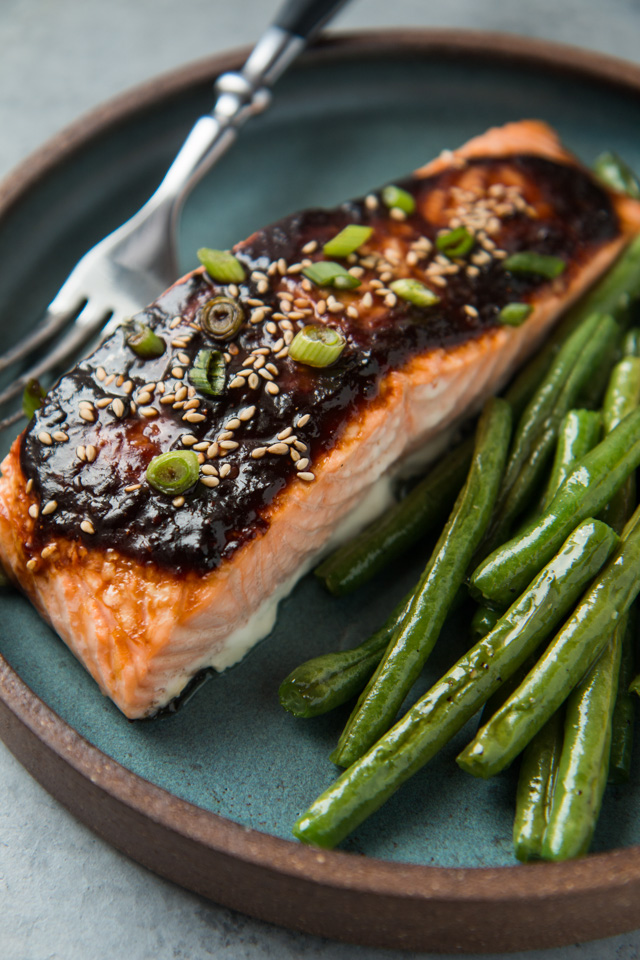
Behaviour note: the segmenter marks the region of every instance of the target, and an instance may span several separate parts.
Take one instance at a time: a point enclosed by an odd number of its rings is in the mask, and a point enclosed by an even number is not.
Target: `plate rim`
[[[511,950],[562,945],[635,929],[638,924],[636,903],[640,894],[640,845],[619,849],[567,863],[493,867],[441,867],[380,860],[341,851],[323,851],[260,832],[199,807],[142,778],[95,747],[39,698],[0,655],[0,737],[28,771],[78,818],[113,845],[156,872],[215,901],[262,919],[311,933],[368,945],[423,950]],[[524,62],[541,70],[572,74],[624,88],[640,97],[640,66],[604,54],[547,41],[494,32],[422,29],[340,33],[324,38],[303,56],[309,62],[396,52],[399,48],[450,56],[474,55]],[[248,47],[205,58],[150,80],[107,101],[62,130],[29,156],[0,185],[0,220],[45,176],[92,140],[146,108],[241,65]],[[187,848],[199,860],[189,872],[179,861]],[[256,883],[269,888],[256,897]]]

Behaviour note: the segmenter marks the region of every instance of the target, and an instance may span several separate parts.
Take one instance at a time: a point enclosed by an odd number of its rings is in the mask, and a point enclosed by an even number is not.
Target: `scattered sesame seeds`
[[[210,476],[205,476],[200,478],[200,482],[205,486],[211,488],[218,486],[220,481],[219,481],[218,477]]]
[[[208,464],[204,464],[201,469],[202,474],[206,476],[218,476],[218,471],[215,466]]]
[[[239,352],[239,348],[236,343],[232,343],[228,345],[228,351],[231,356],[236,356]]]
[[[206,440],[194,444],[192,448],[196,451],[201,452],[207,451],[211,443]]]
[[[187,410],[192,409],[197,409],[200,405],[200,401],[198,398],[194,398],[185,403],[183,409]]]
[[[40,555],[43,560],[45,560],[52,556],[57,550],[57,544],[53,543],[48,545],[42,550]]]
[[[284,440],[292,434],[292,427],[289,426],[277,434],[277,440]]]
[[[88,444],[85,449],[86,460],[91,463],[97,458],[98,452],[97,448],[94,445]]]
[[[96,419],[96,415],[93,408],[85,407],[81,407],[79,410],[79,417],[86,421],[93,423]]]
[[[278,385],[271,381],[266,383],[266,388],[267,392],[272,395],[277,395],[280,391]]]
[[[315,475],[311,472],[306,472],[298,472],[297,476],[306,482],[310,482],[315,480]]]
[[[268,446],[266,451],[272,454],[281,455],[287,454],[289,452],[289,448],[286,444],[282,443],[276,443]]]
[[[120,419],[125,415],[125,406],[122,400],[117,398],[112,401],[112,409],[115,416]]]
[[[103,381],[106,377],[106,373],[105,369],[101,366],[97,368],[96,372],[96,376],[99,381]]]
[[[232,469],[230,464],[226,463],[221,466],[219,471],[220,477],[224,477],[228,476]]]
[[[219,444],[220,449],[227,451],[231,451],[236,449],[239,447],[239,443],[235,441],[231,440],[221,440]]]
[[[281,359],[287,357],[288,355],[288,347],[284,347],[274,355],[277,359]]]
[[[232,431],[236,429],[241,426],[241,420],[236,417],[228,421],[225,425],[225,430]]]
[[[384,304],[389,308],[394,307],[397,303],[397,296],[392,292],[387,294],[384,298]]]
[[[258,374],[261,377],[266,380],[271,381],[273,380],[273,376],[267,369],[261,368],[263,369],[259,369]]]
[[[104,383],[104,387],[108,386],[116,379],[115,374],[111,374],[105,379]]]
[[[44,445],[51,446],[53,442],[51,435],[47,431],[42,431],[38,436],[39,441]]]
[[[313,286],[311,282],[306,278],[304,278],[301,283],[301,288],[307,292],[311,292],[313,288]]]
[[[89,534],[95,534],[95,529],[93,524],[90,520],[86,519],[80,523],[80,528],[84,533]]]
[[[169,325],[169,329],[174,329],[178,326],[183,322],[183,318],[181,316],[177,316],[172,319],[172,320]]]
[[[182,401],[187,397],[188,393],[187,387],[181,384],[175,392],[175,396],[177,401]]]
[[[116,386],[119,388],[124,384],[125,378],[123,374],[119,374],[116,381]]]
[[[252,311],[249,319],[251,324],[255,325],[261,323],[269,313],[269,308],[262,306],[264,307],[257,308]]]
[[[34,483],[33,478],[30,478],[27,482],[26,487],[25,489],[27,494],[29,494],[33,488]]]
[[[143,404],[149,404],[152,400],[152,394],[147,391],[143,391],[137,396],[138,403]]]
[[[190,361],[190,359],[188,355],[182,352],[181,352],[177,354],[177,358],[181,364],[185,365],[189,365]]]
[[[247,421],[252,418],[256,410],[256,406],[250,406],[244,408],[238,412],[238,418],[242,421]]]
[[[231,380],[229,384],[230,389],[236,388],[244,386],[245,381],[242,377],[237,376]]]
[[[479,317],[479,312],[475,306],[469,304],[465,304],[463,308],[464,312],[469,316],[474,317]]]
[[[280,351],[284,345],[284,341],[281,337],[273,344],[272,348],[272,352],[276,353]]]
[[[359,314],[358,309],[353,305],[349,305],[346,311],[348,316],[354,319],[359,319]]]
[[[125,492],[128,493],[134,492],[142,488],[142,484],[138,483],[137,484],[133,484],[129,485],[124,488]]]
[[[267,332],[273,335],[277,334],[278,329],[276,324],[270,320],[265,324],[265,328]]]
[[[259,385],[260,381],[258,375],[255,373],[251,373],[248,379],[248,384],[251,389],[256,389]]]
[[[296,423],[296,427],[299,428],[303,427],[309,422],[310,418],[310,414],[305,414],[299,418]]]
[[[397,221],[404,221],[407,219],[407,215],[404,210],[397,207],[392,207],[389,211],[389,216],[393,219]]]
[[[295,444],[296,449],[301,452],[305,452],[307,449],[307,445],[303,442],[299,440],[296,440],[294,446]]]
[[[57,500],[50,500],[42,507],[41,513],[43,516],[52,514],[57,509],[58,505]]]
[[[122,389],[124,393],[128,395],[133,391],[134,385],[132,381],[128,380],[122,385]]]
[[[175,379],[180,380],[184,377],[184,370],[180,367],[177,366],[172,368],[171,374]]]
[[[258,356],[255,360],[254,365],[254,369],[256,370],[260,370],[265,364],[265,358],[262,356]]]
[[[365,197],[364,206],[369,210],[375,210],[379,207],[379,202],[377,196],[373,194],[369,194]]]
[[[257,459],[261,458],[265,455],[267,451],[267,447],[261,446],[262,447],[257,447],[252,450],[251,455],[252,459]]]
[[[63,431],[57,431],[52,434],[53,439],[59,442],[65,442],[69,439],[68,435]]]
[[[232,430],[226,430],[222,432],[217,437],[218,441],[232,439],[234,435]]]
[[[190,411],[182,416],[182,420],[192,423],[198,423],[203,421],[206,419],[205,415]]]
[[[308,467],[310,462],[308,458],[301,458],[296,464],[296,469],[299,471],[304,471]]]
[[[37,519],[39,515],[39,507],[37,504],[33,504],[29,507],[28,512],[32,519]]]
[[[227,291],[231,297],[236,298],[239,296],[239,289],[237,285],[232,283],[227,286]]]
[[[30,571],[31,572],[35,570],[37,566],[37,559],[33,558],[26,562],[26,569]]]
[[[262,294],[266,294],[269,290],[269,284],[268,280],[261,280],[257,285],[257,289],[258,293]]]
[[[268,362],[270,363],[267,363],[265,369],[271,373],[272,373],[274,377],[279,375],[279,371],[277,367],[272,362]]]
[[[78,457],[81,461],[86,461],[86,449],[84,445],[81,445],[76,448],[76,453]]]
[[[185,502],[185,500],[184,496],[179,496],[175,498],[174,498],[172,502],[172,504],[175,508],[179,508],[183,506]]]
[[[194,435],[190,434],[186,434],[181,436],[181,443],[185,446],[192,446],[197,443],[197,439]],[[208,448],[208,442],[207,445]]]
[[[170,394],[166,394],[160,399],[160,403],[165,405],[172,404],[175,400],[175,394],[171,393]]]
[[[305,244],[302,248],[302,253],[308,255],[313,253],[317,250],[318,246],[317,240],[311,240]]]
[[[300,455],[295,449],[291,448],[290,449],[290,453],[291,459],[295,462],[299,460],[300,459]]]
[[[213,459],[218,456],[219,450],[218,442],[214,442],[208,447],[207,452],[207,459]]]

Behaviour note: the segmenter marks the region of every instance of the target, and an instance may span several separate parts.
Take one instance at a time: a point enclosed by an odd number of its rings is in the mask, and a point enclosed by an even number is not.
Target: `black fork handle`
[[[339,9],[346,4],[347,0],[288,0],[276,18],[275,25],[281,29],[298,36],[309,41]]]

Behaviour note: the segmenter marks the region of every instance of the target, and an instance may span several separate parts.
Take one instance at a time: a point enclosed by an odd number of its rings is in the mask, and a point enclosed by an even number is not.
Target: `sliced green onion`
[[[337,329],[319,324],[306,325],[302,330],[297,333],[289,347],[289,357],[298,362],[315,367],[327,367],[336,361],[344,349],[346,342],[341,332]]]
[[[395,185],[387,185],[382,189],[381,196],[384,204],[389,208],[396,208],[401,210],[408,215],[412,214],[416,208],[416,203],[414,197],[405,190]]]
[[[184,493],[197,483],[199,476],[199,464],[197,454],[192,450],[175,450],[154,457],[149,464],[146,473],[146,478],[149,484],[158,492],[173,496]]]
[[[222,351],[210,349],[201,349],[196,356],[193,366],[189,369],[188,374],[189,379],[199,392],[211,396],[220,396],[224,391],[226,376],[226,364]]]
[[[402,299],[420,307],[430,307],[440,302],[440,297],[429,288],[417,280],[407,278],[394,281],[389,284],[389,289]]]
[[[461,226],[441,234],[435,240],[437,249],[451,258],[456,258],[463,257],[472,250],[475,244],[475,237],[463,226]]]
[[[22,409],[25,416],[30,420],[38,409],[43,405],[43,401],[46,395],[46,391],[44,391],[37,379],[30,379],[25,386],[22,399]]]
[[[373,228],[366,226],[352,224],[347,226],[323,246],[323,251],[326,256],[333,257],[345,257],[354,252],[367,241],[373,232]]]
[[[520,274],[535,274],[549,279],[553,279],[563,273],[566,268],[566,263],[559,258],[528,251],[524,251],[512,255],[503,261],[503,267],[513,273]]]
[[[601,181],[607,186],[636,199],[640,198],[640,182],[631,168],[614,152],[606,151],[597,158],[594,164],[594,171]]]
[[[528,318],[532,311],[533,307],[529,304],[518,302],[514,302],[505,305],[501,310],[498,316],[499,322],[511,326],[518,327]]]
[[[201,310],[200,321],[203,331],[209,336],[215,339],[229,340],[238,332],[244,320],[244,312],[238,301],[228,297],[219,296],[205,303]]]
[[[165,350],[165,341],[155,333],[151,327],[137,321],[131,321],[127,326],[130,331],[126,337],[126,343],[139,358],[144,359],[152,359],[161,356]]]
[[[342,265],[332,261],[318,261],[303,269],[302,274],[318,286],[332,286],[342,289],[351,289],[360,285],[361,281],[349,273]]]
[[[211,278],[215,281],[221,283],[241,283],[245,278],[245,270],[238,259],[228,251],[219,250],[208,248],[200,248],[197,252],[197,256]]]

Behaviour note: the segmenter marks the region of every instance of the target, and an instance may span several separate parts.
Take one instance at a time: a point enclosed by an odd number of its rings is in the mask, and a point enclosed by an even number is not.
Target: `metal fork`
[[[21,375],[0,394],[0,407],[20,394],[30,380],[37,379],[66,365],[87,341],[101,330],[106,336],[120,323],[156,298],[178,276],[175,240],[176,225],[184,200],[192,188],[236,139],[240,127],[251,117],[263,111],[271,101],[270,88],[322,26],[333,16],[347,0],[288,0],[272,24],[260,38],[240,71],[225,73],[218,78],[214,87],[217,97],[213,110],[196,122],[156,191],[136,214],[92,248],[77,264],[47,309],[44,317],[33,331],[0,358],[0,372],[21,360],[70,325],[69,330],[46,356]],[[0,422],[0,429],[19,420],[20,412]]]

